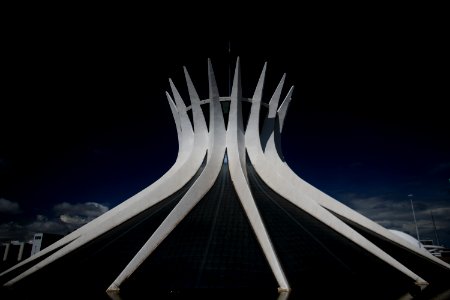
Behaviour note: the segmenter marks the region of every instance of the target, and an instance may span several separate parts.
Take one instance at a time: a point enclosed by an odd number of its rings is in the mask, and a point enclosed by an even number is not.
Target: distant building
[[[1,260],[0,269],[3,270],[29,257],[30,257],[31,253],[32,243],[30,242],[16,241],[6,242],[2,243],[0,255],[2,259]]]
[[[36,233],[33,238],[32,243],[31,255],[33,255],[40,251],[46,247],[52,244],[58,240],[63,236],[58,234],[42,233]]]
[[[427,250],[433,255],[439,258],[448,263],[450,263],[450,248],[448,248],[442,245],[435,245],[433,240],[432,239],[428,239],[426,240],[422,240],[420,241],[424,248]]]
[[[0,270],[5,270],[23,260],[35,254],[60,239],[63,235],[54,234],[46,233],[36,233],[31,241],[21,241],[15,240],[7,242],[2,242],[0,250]]]
[[[422,239],[419,241],[415,238],[407,233],[396,230],[389,229],[389,231],[403,239],[412,245],[418,248],[422,248],[426,250],[431,254],[436,257],[448,263],[450,262],[450,249],[442,245],[436,245],[432,239]]]

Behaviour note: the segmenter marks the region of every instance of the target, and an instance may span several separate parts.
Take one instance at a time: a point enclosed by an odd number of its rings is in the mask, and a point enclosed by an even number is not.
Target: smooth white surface
[[[423,248],[423,245],[417,239],[410,235],[404,232],[399,231],[397,230],[389,229],[390,232],[404,240],[409,243],[413,246],[419,248]]]

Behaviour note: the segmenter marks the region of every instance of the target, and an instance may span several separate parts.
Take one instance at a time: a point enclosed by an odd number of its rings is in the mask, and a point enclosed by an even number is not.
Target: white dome
[[[397,230],[389,229],[389,231],[413,245],[417,247],[418,248],[423,248],[423,246],[417,239],[410,235],[404,232],[399,231]]]

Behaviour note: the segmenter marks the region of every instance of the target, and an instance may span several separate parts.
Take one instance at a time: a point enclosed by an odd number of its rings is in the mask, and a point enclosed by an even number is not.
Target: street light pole
[[[413,203],[412,197],[413,195],[411,194],[407,196],[410,197],[410,201],[412,209],[413,217],[415,225],[416,231],[417,239],[419,242],[419,246],[420,244],[420,238],[419,234],[418,225],[416,219]]]

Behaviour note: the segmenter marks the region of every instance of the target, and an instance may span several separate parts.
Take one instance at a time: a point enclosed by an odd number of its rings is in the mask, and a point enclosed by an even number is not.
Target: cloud
[[[27,236],[27,230],[21,225],[15,222],[7,222],[9,223],[0,224],[0,241],[5,240],[22,240],[26,238]]]
[[[61,222],[57,219],[50,219],[45,216],[41,215],[37,215],[35,220],[25,226],[28,232],[36,233],[39,232],[58,234],[67,234],[69,230],[65,224]]]
[[[95,202],[89,202],[72,204],[67,202],[63,202],[54,206],[53,211],[55,212],[56,218],[55,223],[62,224],[66,229],[66,231],[72,231],[85,224],[91,221],[100,215],[104,213],[110,209],[106,206]]]
[[[100,215],[104,213],[110,209],[106,206],[95,202],[89,202],[72,204],[67,202],[62,202],[62,203],[55,205],[53,209],[56,215],[57,215],[58,221],[64,224],[68,231],[72,231],[91,221]]]
[[[65,223],[67,224],[80,225],[87,223],[87,219],[79,216],[73,216],[64,214],[60,216],[60,220]]]
[[[101,204],[94,202],[90,202],[73,204],[66,202],[65,202],[55,205],[53,209],[57,215],[81,216],[91,220],[107,211],[108,211],[108,207]]]
[[[64,235],[74,230],[91,221],[108,210],[107,206],[95,202],[91,202],[72,204],[65,201],[54,206],[53,209],[54,214],[51,216],[46,216],[41,214],[37,215],[32,221],[21,225],[19,222],[12,222],[0,224],[0,240],[27,240],[31,238],[33,234],[39,232],[59,234]],[[10,203],[15,203],[7,200],[3,203],[9,203],[8,207],[15,207]]]
[[[389,229],[395,229],[409,234],[416,237],[416,229],[410,201],[397,201],[380,196],[362,197],[355,194],[348,194],[342,198],[346,198],[346,202],[352,208],[381,225]],[[450,203],[444,201],[430,202],[414,201],[414,209],[420,236],[421,239],[435,239],[435,233],[431,215],[433,214],[439,237],[441,243],[450,246]]]
[[[19,205],[17,202],[11,201],[4,198],[0,198],[0,213],[16,214],[21,212]]]

